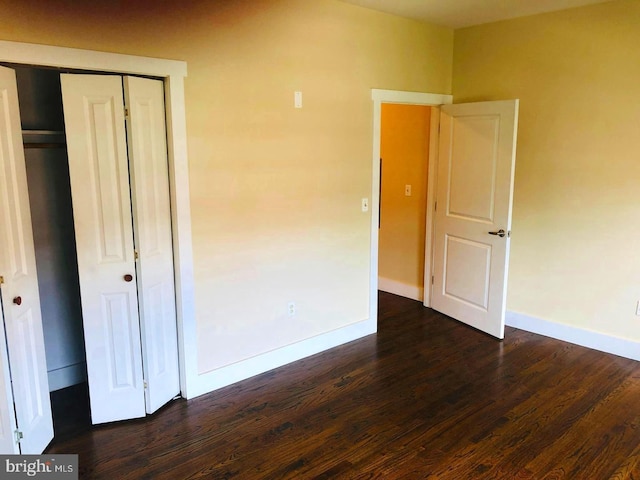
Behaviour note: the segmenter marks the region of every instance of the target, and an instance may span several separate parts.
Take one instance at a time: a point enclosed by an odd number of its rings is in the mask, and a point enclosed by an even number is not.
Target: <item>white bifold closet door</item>
[[[130,180],[132,191],[135,242],[138,254],[138,274],[139,308],[143,357],[143,373],[147,383],[146,398],[146,413],[153,413],[179,393],[179,369],[175,298],[168,162],[165,123],[164,90],[162,81],[131,77],[124,77],[125,102],[129,110],[127,119],[128,145],[130,164]]]
[[[15,72],[11,69],[0,67],[0,289],[1,297],[0,328],[0,453],[40,454],[53,438],[53,429],[36,267],[26,174]]]
[[[116,76],[63,74],[61,80],[73,207],[92,422],[101,423],[139,417],[154,411],[179,393],[177,341],[171,228],[163,87],[161,81]],[[125,125],[124,88],[130,107],[128,143]]]

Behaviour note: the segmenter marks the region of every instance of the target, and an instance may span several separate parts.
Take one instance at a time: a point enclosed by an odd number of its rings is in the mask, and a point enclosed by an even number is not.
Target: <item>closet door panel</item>
[[[19,445],[14,439],[14,432],[17,427],[14,407],[13,402],[13,393],[11,388],[8,353],[6,348],[0,348],[0,454],[15,454],[19,453]],[[6,336],[1,305],[0,306],[0,339],[1,345],[6,345]]]
[[[5,453],[16,453],[18,449],[14,434],[16,427],[21,433],[20,452],[31,454],[40,454],[53,437],[53,429],[38,286],[28,194],[15,73],[11,69],[0,67],[0,275],[4,281],[0,286],[4,322],[0,331],[0,359],[3,363],[0,369],[0,452]]]
[[[87,365],[92,419],[94,424],[144,416],[145,409],[134,251],[122,84],[121,76],[79,75],[64,74],[61,79],[70,174]]]
[[[5,454],[19,453],[19,445],[14,439],[14,432],[17,428],[9,366],[9,358],[7,350],[5,323],[11,323],[13,319],[9,310],[5,321],[3,312],[5,301],[10,307],[9,276],[12,269],[10,259],[15,253],[13,249],[13,229],[12,215],[10,211],[10,199],[13,192],[10,179],[11,169],[9,163],[12,153],[12,148],[16,148],[12,143],[14,134],[11,130],[12,125],[6,125],[6,119],[11,117],[12,111],[10,100],[13,93],[12,86],[15,82],[15,75],[12,79],[12,72],[0,67],[0,143],[0,276],[3,276],[3,282],[0,286],[0,321],[0,359],[2,363],[0,371],[0,453]]]
[[[179,394],[179,376],[172,240],[168,162],[165,125],[164,88],[162,81],[132,77],[124,77],[125,98],[129,111],[127,126],[131,179],[136,247],[139,253],[138,266],[138,281],[142,338],[144,375],[148,385],[146,400],[147,413],[152,413]]]

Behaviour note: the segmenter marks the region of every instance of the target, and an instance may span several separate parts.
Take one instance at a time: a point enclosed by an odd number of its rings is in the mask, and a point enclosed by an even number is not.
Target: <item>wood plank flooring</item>
[[[86,414],[69,415],[68,400],[56,419],[56,429],[61,431],[49,448],[48,453],[79,453],[81,479],[300,479],[304,480],[339,479],[511,479],[625,480],[640,479],[640,363],[507,327],[505,340],[501,342],[424,307],[418,302],[380,293],[379,333],[275,370],[190,401],[176,400],[149,418],[96,427],[88,427]]]

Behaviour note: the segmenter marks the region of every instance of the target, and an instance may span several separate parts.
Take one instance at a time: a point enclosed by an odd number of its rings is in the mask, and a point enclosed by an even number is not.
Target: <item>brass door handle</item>
[[[501,229],[495,232],[487,232],[491,235],[495,235],[501,237],[505,237],[506,235],[506,233],[504,229]]]
[[[13,301],[14,304],[20,306],[22,304],[22,300],[21,296],[18,296],[14,298]]]

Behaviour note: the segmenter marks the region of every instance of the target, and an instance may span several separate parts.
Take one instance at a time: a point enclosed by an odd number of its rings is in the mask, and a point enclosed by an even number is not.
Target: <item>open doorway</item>
[[[427,215],[427,203],[431,106],[383,103],[381,111],[381,137],[380,141],[381,161],[379,241],[379,262],[378,281],[380,290],[416,300],[422,301],[424,297],[426,221]]]
[[[381,163],[382,113],[383,105],[410,105],[430,106],[428,162],[424,228],[424,251],[423,284],[428,287],[423,289],[422,301],[425,306],[430,307],[431,297],[431,271],[433,228],[433,215],[428,214],[434,211],[436,186],[435,177],[435,170],[437,162],[437,146],[440,106],[452,103],[452,95],[372,89],[372,97],[374,109],[372,172],[372,187],[371,250],[370,305],[371,316],[377,319],[377,294],[379,286],[379,235],[381,176]],[[404,196],[404,184],[401,192]]]

